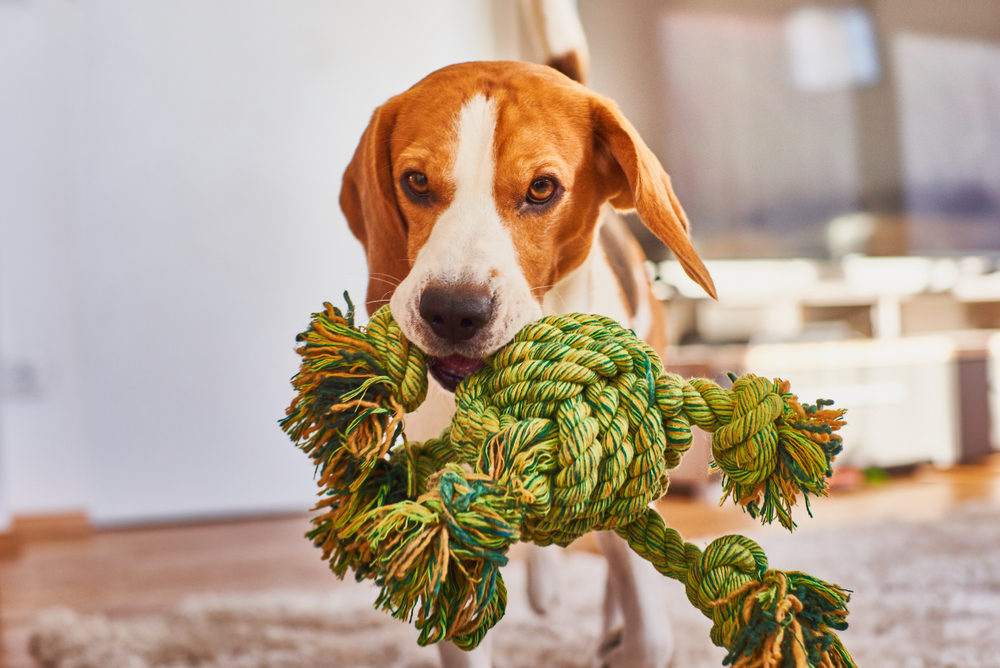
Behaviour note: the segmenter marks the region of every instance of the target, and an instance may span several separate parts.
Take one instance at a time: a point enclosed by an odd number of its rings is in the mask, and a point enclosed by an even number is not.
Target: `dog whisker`
[[[391,284],[394,288],[398,287],[401,282],[401,280],[394,276],[386,273],[371,272],[370,277],[373,278],[378,278],[381,282]]]

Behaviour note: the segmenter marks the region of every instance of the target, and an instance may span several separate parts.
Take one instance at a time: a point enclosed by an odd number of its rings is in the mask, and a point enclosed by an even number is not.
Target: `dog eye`
[[[406,176],[405,181],[408,187],[415,195],[422,196],[429,194],[430,190],[428,179],[424,173],[413,171]]]
[[[547,177],[539,177],[532,181],[527,193],[527,201],[533,204],[543,204],[549,201],[555,193],[557,188],[557,184],[554,179]]]

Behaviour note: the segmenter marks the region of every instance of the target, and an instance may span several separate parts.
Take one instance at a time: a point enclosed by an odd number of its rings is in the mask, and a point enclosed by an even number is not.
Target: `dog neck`
[[[612,267],[600,239],[600,228],[595,233],[590,251],[582,264],[558,282],[546,295],[542,304],[543,311],[547,316],[577,312],[600,314],[614,319],[624,326],[633,329],[641,336],[649,326],[648,309],[640,307],[634,316],[631,312],[619,278]],[[603,215],[598,227],[606,224]],[[641,306],[645,306],[644,300],[640,300]],[[645,280],[639,283],[645,287]]]

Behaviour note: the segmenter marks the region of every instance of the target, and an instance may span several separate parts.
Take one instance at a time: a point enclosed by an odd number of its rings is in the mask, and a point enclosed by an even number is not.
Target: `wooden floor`
[[[316,551],[302,536],[308,525],[307,516],[286,516],[212,524],[163,526],[99,531],[83,539],[27,544],[16,559],[0,560],[0,622],[2,626],[2,665],[12,668],[36,668],[27,647],[32,620],[39,611],[61,605],[82,611],[121,613],[150,611],[167,606],[192,593],[293,587],[301,588],[334,586],[335,581]],[[811,531],[825,526],[874,522],[884,518],[929,519],[967,501],[983,501],[1000,505],[1000,454],[977,466],[961,466],[942,471],[927,467],[880,485],[839,492],[813,503],[814,520],[800,514],[800,531]],[[668,497],[659,507],[669,524],[691,539],[747,530],[758,525],[731,505],[718,509],[713,502]]]

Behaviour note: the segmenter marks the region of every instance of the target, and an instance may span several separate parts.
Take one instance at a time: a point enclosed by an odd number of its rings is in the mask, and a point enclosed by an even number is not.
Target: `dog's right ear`
[[[369,273],[369,281],[366,299],[369,315],[388,302],[396,288],[408,274],[410,268],[407,251],[406,229],[398,207],[394,189],[390,150],[390,141],[397,111],[393,99],[375,111],[344,174],[340,198],[340,205],[352,232],[362,243],[366,251]]]
[[[598,141],[599,155],[606,154],[607,159],[602,161],[605,173],[602,180],[609,186],[610,202],[615,209],[624,210],[635,209],[645,226],[670,248],[688,276],[702,287],[713,299],[718,297],[710,274],[691,243],[688,220],[673,190],[670,178],[656,157],[613,102],[591,92],[592,108],[592,123]]]

